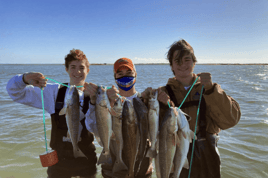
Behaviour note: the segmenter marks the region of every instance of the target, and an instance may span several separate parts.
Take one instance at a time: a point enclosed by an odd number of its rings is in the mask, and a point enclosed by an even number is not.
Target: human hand
[[[145,99],[149,99],[151,93],[153,89],[151,88],[153,87],[149,87],[145,89],[141,94],[142,98]]]
[[[213,86],[211,75],[210,73],[200,73],[196,75],[199,76],[201,81],[201,84],[205,86],[203,87],[207,90],[211,89]]]
[[[116,99],[120,97],[119,92],[119,91],[113,84],[112,88],[108,89],[107,91],[107,95],[109,99],[111,107],[113,107],[116,100]]]
[[[93,83],[89,83],[85,82],[84,87],[85,88],[84,91],[84,96],[90,96],[90,101],[92,105],[93,103],[93,106],[96,102],[96,96],[98,87],[97,85]]]
[[[168,105],[168,101],[172,107],[173,106],[174,106],[173,102],[171,101],[169,96],[163,91],[162,91],[160,87],[156,90],[158,90],[158,101],[162,102],[163,104]]]
[[[38,87],[46,87],[47,81],[49,80],[45,79],[45,78],[43,74],[38,72],[29,72],[31,73],[27,73],[23,74],[23,79],[24,83]]]

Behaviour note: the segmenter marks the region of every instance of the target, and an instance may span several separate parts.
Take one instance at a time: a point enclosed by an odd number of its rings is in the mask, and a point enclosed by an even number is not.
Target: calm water
[[[222,165],[222,177],[225,178],[257,178],[268,177],[268,141],[267,137],[268,123],[268,66],[246,65],[221,65],[217,66],[209,65],[197,65],[195,68],[195,73],[204,72],[211,72],[213,82],[219,83],[226,93],[236,99],[240,105],[242,113],[241,121],[235,127],[221,132],[218,145],[221,157]],[[0,178],[12,177],[13,178],[43,178],[47,177],[46,168],[42,167],[39,159],[39,155],[45,152],[45,147],[43,131],[42,110],[36,109],[13,102],[8,95],[6,91],[6,84],[11,77],[17,74],[33,71],[42,73],[48,77],[61,82],[68,82],[68,77],[63,65],[0,65],[0,151]],[[150,86],[156,88],[166,84],[169,77],[173,77],[169,65],[137,65],[137,82],[136,87],[139,92]],[[109,86],[114,85],[113,70],[113,66],[109,65],[105,66],[91,66],[89,74],[86,81]],[[46,113],[47,138],[50,139],[51,129],[50,115]],[[95,142],[97,146],[97,154],[101,152],[99,145]],[[98,166],[98,177],[101,177],[100,170]]]

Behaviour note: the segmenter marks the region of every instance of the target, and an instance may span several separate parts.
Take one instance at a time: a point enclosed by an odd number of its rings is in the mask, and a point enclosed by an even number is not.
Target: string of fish
[[[41,87],[41,95],[42,103],[43,117],[44,131],[45,140],[46,150],[47,154],[48,152],[47,143],[46,134],[45,119],[45,115],[44,104],[43,93],[43,89],[45,88]],[[67,87],[71,87],[67,85],[59,82],[47,77],[44,77],[47,79],[55,82]],[[82,87],[84,86],[75,86],[78,88]]]
[[[48,152],[47,145],[46,133],[45,122],[45,113],[44,106],[43,91],[43,87],[41,87],[41,94],[42,102],[43,116],[44,132],[45,138],[46,152]],[[200,97],[199,103],[198,106],[196,121],[195,128],[195,132],[194,132],[196,136],[196,134],[197,126],[199,113],[201,100],[202,98],[202,94],[204,86],[202,86]],[[199,77],[199,75],[194,82],[191,87],[181,104],[178,108],[179,110],[183,104],[191,91],[194,85],[197,81]],[[193,156],[194,150],[195,137],[193,140],[193,144],[192,148],[193,147],[191,156],[191,160],[190,165],[188,178],[190,178],[191,169]],[[69,87],[69,86],[54,80],[50,78],[46,77],[46,79],[53,81],[67,87]],[[82,87],[84,86],[76,86],[77,88]],[[168,102],[169,107],[170,107],[170,103]],[[112,87],[108,87],[107,89],[111,88]]]
[[[197,113],[196,120],[195,129],[194,134],[196,135],[197,126],[199,113],[201,101],[203,92],[204,85],[202,85],[202,87],[199,101]],[[198,76],[192,85],[190,89],[186,95],[184,99],[178,108],[179,110],[183,104],[191,91],[194,85],[197,81],[199,77],[200,76]],[[188,178],[190,178],[191,170],[192,163],[194,150],[195,138],[193,140],[192,152],[191,155],[191,159],[189,169],[189,173]],[[170,104],[168,101],[168,105],[170,108]]]
[[[46,134],[45,119],[45,113],[44,106],[43,91],[43,87],[41,87],[41,96],[42,102],[43,116],[44,131],[45,139],[46,151],[48,154],[47,143]],[[71,87],[67,85],[62,83],[50,78],[46,77],[45,78],[47,79],[60,84],[67,87]],[[75,86],[78,88],[82,87],[84,86]],[[112,87],[107,87],[107,89],[109,89]]]

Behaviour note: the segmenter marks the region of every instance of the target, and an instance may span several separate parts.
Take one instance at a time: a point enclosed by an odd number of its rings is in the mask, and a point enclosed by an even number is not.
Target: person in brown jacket
[[[197,126],[197,140],[195,140],[193,161],[191,169],[191,178],[217,178],[221,177],[220,170],[220,157],[217,145],[219,139],[218,135],[220,131],[233,127],[239,122],[241,115],[239,104],[231,97],[226,94],[219,84],[212,82],[211,74],[207,73],[193,74],[194,68],[197,61],[192,47],[183,39],[173,43],[170,48],[167,54],[167,58],[169,61],[171,69],[175,77],[169,79],[167,85],[159,88],[158,89],[159,94],[158,99],[160,102],[160,124],[168,107],[168,101],[174,106],[179,107],[195,80],[199,76],[191,91],[180,109],[190,116],[189,124],[191,131],[195,130],[196,119],[202,84],[204,87]],[[187,178],[189,173],[188,169],[183,168],[179,178]],[[147,88],[141,95],[145,98],[150,93],[151,88]],[[191,162],[192,144],[191,142],[188,154],[188,161]]]

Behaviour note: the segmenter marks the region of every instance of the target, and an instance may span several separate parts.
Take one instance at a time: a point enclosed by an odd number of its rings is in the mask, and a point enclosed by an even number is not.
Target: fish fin
[[[128,168],[122,160],[120,161],[116,160],[113,167],[112,171],[113,173],[118,172],[124,170],[128,170]]]
[[[147,152],[146,157],[148,157],[155,158],[157,154],[157,151],[156,150],[152,150],[151,147]]]
[[[60,110],[59,115],[65,115],[66,113],[67,107],[66,106],[64,107]]]
[[[198,140],[197,139],[197,137],[194,132],[190,130],[190,135],[189,142],[192,143],[192,139]]]
[[[187,169],[189,169],[189,163],[187,159],[185,159],[185,162],[183,167]]]
[[[65,142],[70,142],[71,144],[71,139],[67,137],[63,136],[63,137],[62,141]]]
[[[74,147],[73,150],[74,148],[73,154],[74,152],[74,156],[75,158],[80,157],[86,157],[88,159],[82,151],[77,147],[76,151]]]
[[[176,138],[176,145],[179,146],[181,142],[180,138],[179,137],[178,135]]]
[[[112,132],[111,137],[112,140],[116,140],[116,136],[115,136],[114,132]]]
[[[112,159],[110,153],[109,153],[106,155],[102,152],[100,156],[98,161],[98,165],[101,164],[105,164],[108,165],[106,164],[111,165],[112,163]]]
[[[80,110],[80,122],[84,117],[85,119],[85,114]]]
[[[186,132],[182,130],[182,134],[185,139],[187,139],[187,133]]]

